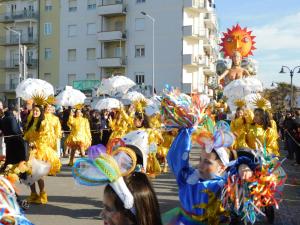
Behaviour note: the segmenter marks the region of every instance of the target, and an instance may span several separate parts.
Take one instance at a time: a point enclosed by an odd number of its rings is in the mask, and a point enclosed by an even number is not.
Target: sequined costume
[[[149,129],[145,130],[147,131],[149,135],[148,137],[149,149],[150,151],[148,156],[147,165],[147,173],[153,175],[157,175],[161,173],[161,168],[158,160],[156,156],[158,149],[158,144],[163,142],[163,138],[161,134],[160,130],[154,129]]]
[[[130,131],[132,130],[133,124],[133,116],[127,114],[124,110],[125,109],[120,109],[119,113],[120,113],[119,118],[110,119],[109,122],[109,126],[112,130],[112,132],[110,136],[110,140],[117,138],[121,138],[122,137]]]
[[[257,140],[264,146],[266,146],[266,150],[269,154],[273,154],[277,156],[281,155],[279,154],[278,137],[277,131],[270,127],[265,130],[263,128],[261,125],[253,124],[255,125],[250,125],[247,131],[245,138],[245,140],[249,148],[253,149],[257,149],[258,145]]]
[[[205,180],[201,178],[198,171],[189,165],[189,154],[191,147],[191,136],[193,129],[182,128],[173,143],[168,153],[167,158],[169,166],[175,175],[179,190],[179,197],[181,205],[181,209],[177,210],[177,214],[172,220],[167,222],[169,224],[181,224],[185,225],[204,224],[227,224],[229,220],[228,212],[221,206],[220,195],[226,180],[222,177],[216,177],[210,180]]]
[[[30,158],[32,157],[49,163],[52,165],[51,166],[49,174],[54,175],[59,172],[61,167],[61,163],[55,151],[52,147],[54,142],[56,143],[56,138],[54,141],[51,135],[53,128],[50,123],[46,120],[43,120],[38,131],[36,129],[38,121],[38,118],[34,118],[34,121],[31,127],[26,131],[24,135],[24,139],[30,144],[33,144],[33,150],[31,150],[30,154]]]
[[[65,142],[65,145],[73,149],[83,150],[87,150],[87,149],[91,144],[91,139],[92,141],[89,122],[86,118],[82,117],[73,117],[71,114],[68,121],[68,127],[69,125],[71,131],[69,136],[68,137]]]
[[[45,113],[45,120],[49,123],[52,128],[50,132],[51,140],[53,140],[61,139],[62,135],[61,123],[60,122],[59,118],[51,113]],[[52,148],[55,149],[57,148],[57,143],[54,141],[52,143]]]
[[[233,146],[233,149],[237,149],[242,148],[246,146],[245,140],[245,136],[247,128],[247,126],[246,119],[243,117],[239,117],[241,118],[236,118],[232,120],[230,124],[230,128],[231,132],[235,135],[236,139]]]

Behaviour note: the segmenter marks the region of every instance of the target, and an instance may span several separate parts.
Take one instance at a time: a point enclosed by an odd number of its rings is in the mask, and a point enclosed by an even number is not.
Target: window
[[[136,3],[145,3],[147,1],[145,0],[136,0]]]
[[[68,61],[76,61],[76,49],[68,49]]]
[[[69,12],[73,12],[77,11],[77,0],[69,0]]]
[[[87,3],[88,1],[87,9],[90,10],[96,9],[96,0],[88,0]]]
[[[122,55],[122,48],[121,47],[117,47],[115,48],[114,49],[114,57],[121,57]]]
[[[68,74],[68,84],[69,86],[73,86],[73,82],[76,80],[76,74]]]
[[[145,46],[143,45],[136,45],[135,48],[135,57],[144,57],[145,55]]]
[[[138,31],[143,31],[145,28],[145,19],[143,18],[136,18],[135,21],[135,30]]]
[[[46,35],[47,36],[52,34],[52,23],[45,23],[44,26],[44,35]]]
[[[95,80],[96,78],[96,77],[95,73],[87,73],[86,75],[86,79],[89,80]]]
[[[51,73],[44,73],[44,80],[48,82],[51,82]]]
[[[68,37],[73,37],[77,36],[77,25],[68,25]]]
[[[18,84],[18,76],[19,75],[11,74],[9,76],[8,84],[8,88],[11,90],[16,88]]]
[[[96,49],[94,48],[87,48],[87,60],[95,60],[96,58]]]
[[[48,12],[52,10],[52,0],[45,0],[45,11]]]
[[[135,77],[137,85],[138,84],[143,84],[145,81],[145,77],[144,73],[138,72],[140,73],[135,73]]]
[[[52,57],[52,49],[50,48],[45,48],[45,52],[44,56],[45,60],[51,59]]]
[[[87,26],[87,34],[90,35],[95,35],[96,33],[96,24],[94,23],[88,23]]]

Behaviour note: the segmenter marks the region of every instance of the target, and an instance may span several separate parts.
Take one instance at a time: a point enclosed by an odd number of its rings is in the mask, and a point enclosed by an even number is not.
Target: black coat
[[[5,116],[1,119],[0,124],[0,128],[4,136],[17,135],[19,136],[8,137],[4,137],[4,141],[6,145],[6,158],[5,165],[12,164],[16,164],[22,161],[26,160],[26,150],[25,143],[22,137],[22,132],[18,123],[17,120],[12,112],[5,112]]]

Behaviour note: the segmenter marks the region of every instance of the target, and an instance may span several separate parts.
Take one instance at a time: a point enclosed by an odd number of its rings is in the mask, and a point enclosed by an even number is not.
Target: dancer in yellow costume
[[[273,129],[269,115],[267,111],[267,100],[262,98],[258,99],[256,99],[255,104],[257,107],[254,111],[254,117],[253,122],[249,127],[246,132],[246,135],[245,140],[249,148],[253,149],[257,149],[258,148],[260,144],[264,146],[265,146],[267,153],[274,155],[279,156],[278,136],[277,132],[278,131]],[[260,143],[257,142],[259,141]]]
[[[121,138],[131,130],[133,126],[133,117],[132,115],[128,115],[122,107],[121,109],[117,110],[114,117],[109,119],[109,127],[111,128],[112,132],[110,136],[110,140],[117,138]]]
[[[24,135],[24,139],[28,142],[32,149],[30,152],[30,159],[33,158],[47,162],[51,165],[49,174],[54,175],[60,171],[61,165],[60,161],[56,153],[52,147],[52,141],[50,133],[53,128],[50,123],[45,120],[44,111],[44,107],[40,104],[38,100],[35,101],[36,105],[33,109],[32,117],[31,117]],[[35,183],[30,186],[31,194],[29,198],[28,197],[29,202],[41,204],[46,204],[48,200],[47,195],[45,191],[45,186],[44,179],[42,178],[37,181],[40,191],[40,195],[38,195],[36,190]]]
[[[45,108],[45,120],[50,124],[53,129],[51,129],[50,134],[49,134],[52,141],[52,148],[55,150],[57,150],[57,143],[62,137],[62,133],[61,124],[59,118],[53,114],[53,107],[51,104],[47,104]],[[55,140],[57,141],[54,141]]]
[[[246,146],[245,140],[245,136],[247,128],[247,121],[245,117],[245,108],[244,108],[246,104],[245,101],[241,100],[236,100],[235,103],[236,107],[237,105],[235,116],[233,120],[231,121],[230,125],[231,131],[235,136],[236,138],[234,143],[232,147],[233,149],[237,149],[242,148]],[[252,122],[251,120],[250,124]]]
[[[69,136],[68,137],[65,142],[65,145],[71,149],[70,160],[68,165],[73,167],[73,163],[76,150],[80,150],[81,157],[85,157],[85,151],[91,144],[91,140],[92,140],[89,122],[86,118],[84,118],[82,113],[80,109],[78,107],[75,111],[71,111],[70,116],[68,122],[68,127],[69,125],[71,131]]]

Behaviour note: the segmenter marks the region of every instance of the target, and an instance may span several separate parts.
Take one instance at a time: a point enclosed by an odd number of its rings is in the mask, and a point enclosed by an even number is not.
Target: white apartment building
[[[18,83],[19,71],[19,37],[18,33],[20,33],[21,40],[21,44],[27,46],[27,68],[28,68],[26,76],[29,77],[37,77],[38,61],[38,43],[39,13],[38,2],[37,0],[25,1],[17,0],[19,1],[2,1],[1,6],[1,16],[0,14],[1,32],[0,42],[1,50],[1,60],[0,64],[1,74],[1,93],[7,96],[12,95]]]
[[[100,80],[115,75],[126,75],[148,90],[152,90],[153,68],[153,47],[154,49],[154,66],[155,89],[159,92],[168,84],[182,89],[186,92],[209,92],[209,85],[215,72],[215,62],[218,57],[217,37],[218,25],[213,0],[78,0],[60,0],[60,52],[59,75],[59,87],[62,88],[66,85],[72,85],[73,81],[84,80]],[[155,19],[154,29],[155,33],[153,46],[153,23],[150,17]],[[149,17],[140,13],[145,12]]]
[[[180,88],[187,92],[209,92],[208,84],[212,81],[212,77],[215,73],[215,62],[218,57],[217,37],[218,25],[213,1],[205,0],[103,0],[99,0],[97,8],[99,27],[98,39],[100,48],[98,62],[101,78],[105,78],[112,75],[123,74],[131,78],[135,81],[140,84],[144,83],[148,87],[152,85],[152,68],[153,62],[152,57],[153,55],[152,20],[148,17],[140,13],[145,12],[155,19],[155,32],[154,57],[155,69],[154,73],[155,79],[155,87],[158,92],[162,90],[166,84]]]
[[[66,85],[72,85],[75,80],[100,80],[100,70],[97,65],[97,50],[99,47],[97,37],[98,27],[97,0],[61,0],[60,19],[60,69],[59,86],[63,87]]]

